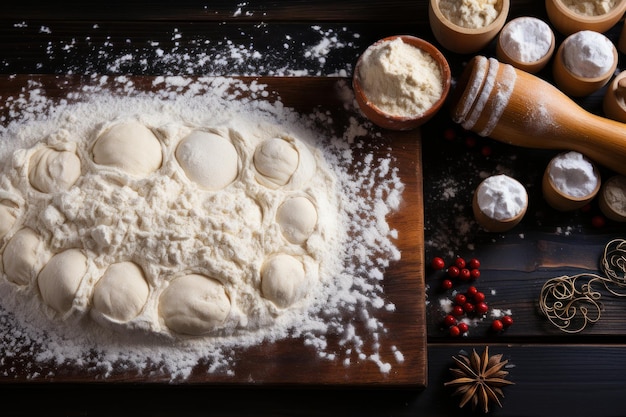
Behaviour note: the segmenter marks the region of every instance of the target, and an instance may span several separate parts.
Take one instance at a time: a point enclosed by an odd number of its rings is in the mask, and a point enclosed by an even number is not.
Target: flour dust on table
[[[208,371],[232,374],[232,350],[291,337],[310,347],[318,356],[350,365],[351,361],[373,360],[384,373],[393,366],[380,360],[378,351],[385,348],[401,361],[402,356],[395,346],[382,347],[378,334],[386,329],[375,311],[394,311],[378,283],[387,264],[401,257],[392,240],[398,234],[387,225],[385,216],[397,208],[404,188],[390,160],[372,162],[368,154],[360,172],[351,148],[368,129],[352,119],[342,133],[319,131],[325,114],[303,116],[271,99],[263,85],[222,78],[192,80],[176,77],[155,79],[156,93],[133,91],[132,82],[120,76],[117,91],[97,84],[61,102],[49,99],[35,83],[21,96],[8,100],[15,116],[2,131],[0,221],[2,262],[0,350],[4,356],[25,348],[37,361],[87,364],[105,377],[121,365],[170,375],[174,380],[187,378],[199,361],[209,362]],[[368,318],[364,334],[339,312],[348,309]],[[340,350],[326,344],[327,333],[340,334]],[[375,340],[368,347],[363,339]]]

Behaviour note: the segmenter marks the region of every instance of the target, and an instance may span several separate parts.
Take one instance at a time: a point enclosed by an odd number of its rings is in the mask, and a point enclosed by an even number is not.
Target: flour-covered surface
[[[59,124],[74,122],[78,130],[101,117],[113,118],[131,113],[152,117],[169,110],[168,118],[178,115],[188,123],[209,123],[242,117],[269,121],[301,136],[321,157],[336,178],[336,226],[322,252],[319,285],[310,291],[309,305],[296,313],[269,315],[257,323],[257,328],[199,338],[166,338],[132,335],[103,327],[104,338],[90,335],[86,317],[69,320],[45,313],[40,299],[5,291],[2,298],[1,371],[4,380],[212,382],[220,383],[371,384],[410,386],[424,386],[426,375],[423,270],[423,231],[419,135],[412,133],[381,133],[356,111],[349,83],[344,79],[249,79],[161,77],[42,77],[13,76],[2,79],[0,91],[5,106],[2,115],[2,154],[5,161],[21,149],[30,147],[38,140],[50,141],[59,136]],[[54,220],[49,209],[40,216],[47,225]],[[100,244],[112,240],[101,234]],[[89,296],[85,296],[85,308],[89,310]],[[7,289],[13,285],[4,278]]]

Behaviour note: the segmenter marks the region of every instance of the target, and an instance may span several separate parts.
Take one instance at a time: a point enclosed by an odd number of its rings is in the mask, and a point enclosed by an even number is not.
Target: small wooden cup
[[[617,24],[624,14],[626,10],[626,0],[622,0],[612,9],[607,13],[596,16],[587,16],[579,14],[569,8],[560,0],[545,0],[546,11],[549,19],[557,31],[566,36],[582,30],[590,30],[602,33],[607,31]]]
[[[383,111],[372,102],[366,95],[361,84],[360,75],[360,66],[364,55],[360,56],[355,67],[352,84],[358,106],[368,119],[380,127],[387,129],[400,131],[413,129],[418,127],[430,120],[442,107],[450,90],[451,82],[451,71],[448,63],[444,55],[432,44],[420,38],[406,35],[398,35],[384,38],[374,43],[371,47],[383,42],[391,41],[401,37],[403,42],[418,48],[432,56],[439,65],[442,78],[442,93],[440,98],[427,110],[421,114],[413,117],[400,116],[387,113]]]
[[[617,207],[612,203],[613,199],[609,197],[609,193],[608,189],[613,186],[624,190],[624,194],[626,198],[626,176],[620,175],[614,175],[605,182],[602,186],[598,196],[598,202],[601,212],[609,219],[619,222],[626,222],[626,212],[623,208]]]
[[[522,220],[526,213],[528,205],[528,197],[526,200],[527,204],[521,211],[512,218],[504,219],[496,219],[485,214],[481,208],[478,199],[479,190],[482,184],[481,182],[474,192],[472,202],[472,206],[474,217],[477,223],[489,232],[503,232],[508,231],[516,226]]]
[[[618,52],[613,44],[613,63],[610,69],[600,76],[588,78],[577,75],[571,72],[567,67],[564,62],[563,56],[566,45],[567,39],[560,45],[556,53],[553,65],[553,75],[556,85],[565,93],[573,97],[582,97],[590,94],[598,90],[606,85],[614,74],[617,67],[618,59]]]
[[[463,54],[467,54],[474,53],[484,48],[495,38],[506,22],[510,7],[510,0],[500,0],[500,11],[498,17],[490,24],[484,27],[478,28],[464,28],[453,23],[445,17],[439,8],[439,0],[429,0],[429,20],[431,29],[438,42],[445,48],[452,52]]]
[[[611,119],[625,123],[626,123],[626,71],[623,71],[615,77],[607,89],[603,101],[603,109],[605,116]]]
[[[507,26],[517,23],[522,19],[531,19],[531,17],[521,17],[512,20],[505,25],[498,37],[498,41],[496,45],[496,55],[499,61],[510,64],[519,69],[533,74],[538,72],[544,68],[550,60],[555,50],[555,38],[554,34],[550,28],[551,42],[549,49],[542,57],[534,61],[529,62],[520,60],[513,57],[507,51],[502,42],[502,35],[507,30]]]
[[[600,174],[595,164],[593,168],[598,181],[595,188],[589,195],[580,197],[569,195],[561,190],[555,185],[550,176],[550,163],[545,170],[542,180],[542,190],[543,196],[547,203],[553,208],[561,212],[572,211],[581,208],[593,200],[601,188],[601,181]]]

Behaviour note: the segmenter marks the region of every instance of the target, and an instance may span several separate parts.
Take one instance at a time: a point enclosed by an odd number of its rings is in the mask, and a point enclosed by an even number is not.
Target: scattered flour
[[[402,353],[394,346],[384,346],[385,325],[376,313],[394,311],[394,306],[386,301],[380,282],[389,263],[400,259],[400,254],[392,241],[398,232],[390,229],[385,219],[387,214],[398,208],[403,190],[391,157],[376,159],[367,150],[369,145],[358,139],[367,132],[352,117],[342,131],[321,131],[319,126],[327,126],[327,116],[324,112],[303,116],[284,106],[264,85],[253,82],[249,84],[230,78],[187,79],[183,77],[157,77],[153,84],[159,88],[159,93],[144,93],[127,77],[94,77],[80,92],[72,93],[60,101],[47,97],[44,89],[35,80],[18,96],[4,98],[9,116],[3,120],[0,135],[4,139],[0,158],[6,160],[43,140],[52,141],[62,136],[93,134],[95,124],[129,115],[151,118],[167,113],[169,122],[176,118],[191,126],[219,125],[236,115],[245,114],[250,123],[280,125],[318,151],[337,177],[336,190],[340,203],[336,221],[347,237],[339,242],[343,256],[330,256],[320,266],[320,280],[323,284],[304,314],[283,314],[278,316],[272,326],[202,338],[172,339],[166,344],[158,335],[117,333],[115,329],[99,328],[101,335],[83,331],[76,321],[52,319],[42,311],[40,301],[15,291],[6,291],[12,284],[3,282],[0,340],[0,352],[3,357],[27,356],[19,361],[35,360],[25,366],[30,378],[53,377],[55,367],[48,364],[79,366],[103,379],[123,370],[169,378],[174,381],[187,379],[203,363],[207,371],[232,375],[236,349],[286,338],[298,339],[322,358],[348,364],[353,361],[370,360],[377,364],[382,373],[390,372],[394,364],[382,360],[390,351],[398,364],[403,361]],[[61,217],[47,209],[42,215],[42,221],[52,227]],[[340,335],[341,341],[337,347],[327,342],[328,334]],[[357,327],[353,325],[352,314],[358,314],[367,325]],[[117,242],[109,235],[100,233],[100,242]],[[176,128],[176,123],[164,123],[163,129]],[[355,146],[360,149],[358,156],[351,151]]]

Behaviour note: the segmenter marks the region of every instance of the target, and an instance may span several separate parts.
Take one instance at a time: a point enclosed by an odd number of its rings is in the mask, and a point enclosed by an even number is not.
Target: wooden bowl
[[[579,197],[570,195],[558,188],[551,178],[550,173],[551,162],[545,170],[542,180],[542,190],[543,196],[547,203],[553,208],[559,211],[572,211],[581,208],[593,200],[601,188],[601,179],[599,171],[595,165],[593,167],[595,174],[598,179],[596,186],[592,192],[586,196]]]
[[[528,205],[528,196],[526,196],[526,204],[521,211],[514,216],[506,219],[497,219],[490,216],[484,212],[480,205],[478,197],[480,188],[484,185],[484,180],[479,185],[474,192],[472,202],[472,206],[474,217],[477,223],[489,232],[505,232],[515,227],[522,220],[526,213]]]
[[[478,28],[466,28],[453,23],[447,18],[444,15],[439,8],[439,0],[429,0],[429,23],[434,36],[439,43],[445,48],[452,52],[463,54],[468,54],[477,52],[487,46],[498,34],[506,22],[510,7],[510,0],[500,0],[500,11],[498,17],[490,24],[484,27]]]
[[[356,101],[359,107],[368,119],[380,127],[392,130],[410,130],[420,126],[429,120],[440,110],[444,103],[450,90],[451,82],[451,71],[448,62],[442,53],[432,44],[422,39],[416,37],[405,35],[398,35],[384,38],[376,42],[370,47],[399,38],[405,43],[420,49],[432,56],[439,65],[442,78],[442,93],[440,97],[429,109],[418,115],[409,117],[390,114],[382,110],[366,96],[361,82],[360,69],[363,58],[363,53],[359,58],[355,67],[352,83]]]
[[[507,23],[500,32],[498,37],[498,41],[496,45],[496,55],[499,61],[510,64],[517,68],[530,73],[537,73],[545,67],[551,58],[555,49],[555,35],[547,24],[539,19],[534,17],[520,17],[512,20]],[[549,33],[551,41],[548,49],[544,55],[537,59],[532,61],[524,61],[513,55],[506,48],[503,43],[504,36],[506,36],[509,30],[515,25],[521,24],[527,20],[537,21],[537,24],[542,24],[546,26],[546,29]]]
[[[546,0],[545,5],[547,14],[550,21],[557,31],[566,36],[582,30],[590,30],[602,33],[606,32],[618,23],[626,10],[626,0],[622,0],[612,9],[607,13],[596,16],[586,16],[575,12],[569,8],[560,0]]]
[[[614,175],[604,182],[599,193],[598,198],[599,207],[602,213],[609,219],[619,222],[626,222],[626,176],[622,175]],[[619,205],[615,203],[619,201]]]
[[[564,50],[567,46],[567,38],[561,44],[557,50],[553,64],[553,75],[555,83],[559,89],[563,91],[564,93],[573,97],[580,97],[588,95],[598,90],[606,85],[613,75],[617,67],[618,59],[618,52],[613,44],[613,63],[610,69],[600,76],[588,78],[579,76],[568,69],[563,59]]]
[[[606,117],[626,124],[626,71],[623,71],[615,77],[607,89],[603,101],[603,110]]]

